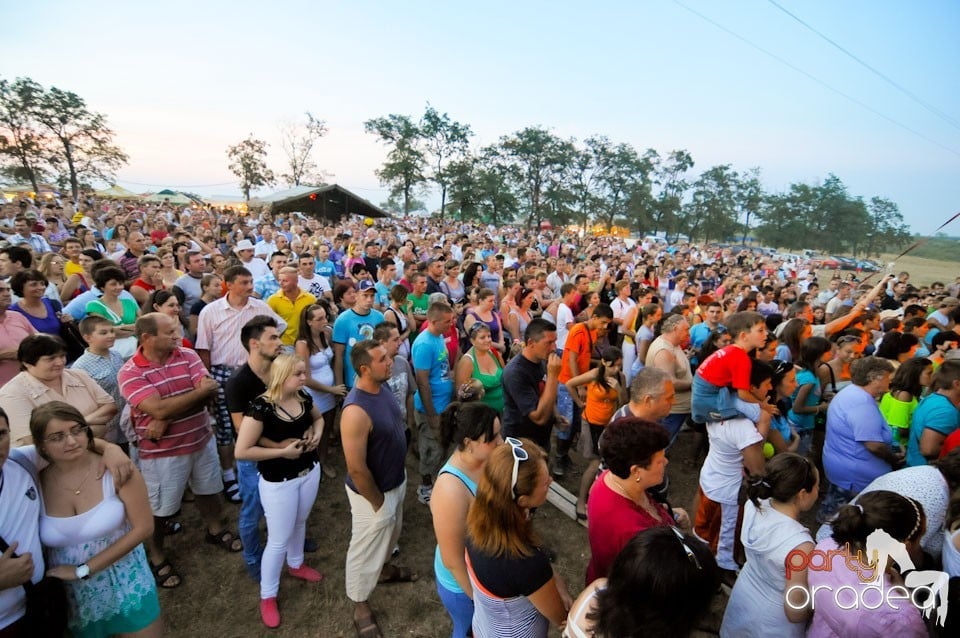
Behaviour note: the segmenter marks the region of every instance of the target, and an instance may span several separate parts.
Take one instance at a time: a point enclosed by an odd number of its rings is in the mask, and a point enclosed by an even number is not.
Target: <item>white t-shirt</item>
[[[557,346],[558,350],[563,350],[570,328],[575,320],[571,309],[565,304],[561,302],[558,306],[557,313]]]
[[[742,480],[743,459],[742,450],[763,440],[754,423],[746,418],[736,418],[728,420],[707,423],[706,427],[709,440],[709,451],[702,467],[699,482],[704,494],[712,501],[725,504],[737,504]]]
[[[326,292],[332,291],[328,278],[320,275],[314,275],[310,280],[300,275],[298,281],[299,288],[314,295],[318,299]]]
[[[12,458],[8,458],[1,467],[3,481],[0,496],[0,535],[9,544],[18,542],[17,555],[31,554],[34,566],[32,582],[37,583],[43,576],[45,569],[39,533],[40,497],[39,489],[30,474]],[[0,590],[0,629],[5,628],[23,616],[25,612],[25,592],[21,586]],[[10,457],[19,456],[29,465],[35,465],[37,456],[32,446],[10,450]]]
[[[617,319],[624,320],[629,312],[637,303],[628,297],[626,301],[624,301],[618,297],[611,302],[611,309],[613,310],[614,318]],[[618,332],[623,335],[624,332],[624,326],[620,325],[618,328]]]

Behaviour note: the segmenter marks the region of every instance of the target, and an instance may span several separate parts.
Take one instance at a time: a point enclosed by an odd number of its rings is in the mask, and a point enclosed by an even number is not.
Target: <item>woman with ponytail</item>
[[[796,585],[805,589],[807,585],[807,569],[794,570],[787,579],[784,568],[785,562],[794,551],[808,556],[814,545],[810,532],[798,521],[800,515],[813,507],[819,494],[819,474],[811,461],[794,453],[781,453],[766,462],[765,473],[748,479],[746,493],[749,500],[745,505],[740,533],[747,559],[732,590],[720,631],[721,637],[759,637],[776,636],[780,638],[803,637],[809,609],[792,609],[803,605],[803,596],[793,597],[788,605],[786,591]]]
[[[887,600],[885,593],[895,586],[903,588],[904,584],[901,572],[911,568],[905,556],[898,557],[867,553],[867,537],[875,531],[881,530],[904,546],[912,561],[919,564],[920,541],[926,529],[926,519],[922,505],[917,501],[889,491],[878,491],[861,494],[856,503],[841,506],[833,523],[833,535],[817,544],[816,551],[822,556],[810,557],[813,562],[825,557],[831,564],[809,572],[808,579],[814,613],[806,636],[813,638],[835,637],[854,638],[894,635],[898,638],[925,638],[928,634],[918,608],[908,599]],[[849,568],[879,559],[884,564],[864,566],[859,570]],[[871,581],[875,569],[883,570],[879,580]],[[900,597],[905,588],[894,590]]]
[[[486,461],[493,450],[502,442],[500,421],[497,412],[488,405],[478,402],[466,403],[467,393],[462,391],[460,395],[461,401],[452,402],[441,415],[441,438],[444,451],[455,445],[455,449],[447,462],[439,471],[430,500],[434,530],[438,543],[435,551],[434,568],[439,596],[453,622],[453,638],[463,638],[469,634],[473,615],[472,592],[464,558],[467,513],[476,493],[476,489]]]

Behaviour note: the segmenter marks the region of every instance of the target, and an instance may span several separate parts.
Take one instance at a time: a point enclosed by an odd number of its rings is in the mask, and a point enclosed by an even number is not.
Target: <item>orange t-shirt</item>
[[[580,375],[590,370],[590,359],[597,335],[596,331],[591,331],[585,323],[576,323],[570,330],[563,350],[561,371],[558,379],[560,383],[565,383],[574,377],[570,372],[569,361],[569,356],[575,356]]]
[[[619,393],[616,388],[610,387],[605,390],[596,381],[588,384],[584,411],[583,416],[590,425],[606,425],[619,407]]]

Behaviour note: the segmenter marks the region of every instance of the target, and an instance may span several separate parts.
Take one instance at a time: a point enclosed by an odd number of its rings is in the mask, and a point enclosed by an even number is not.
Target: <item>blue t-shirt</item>
[[[358,342],[372,337],[375,326],[384,321],[384,314],[372,309],[367,315],[359,315],[351,309],[340,314],[334,323],[332,341],[336,343],[345,345],[343,368],[344,383],[348,387],[353,387],[355,378],[355,372],[351,364],[350,355],[353,345]]]
[[[386,285],[379,281],[375,285],[375,303],[380,305],[381,307],[386,308],[390,305],[390,293],[393,284]]]
[[[333,277],[336,273],[336,268],[333,262],[329,258],[325,261],[321,261],[317,260],[315,264],[315,274],[327,277],[329,282],[333,284]]]
[[[808,393],[805,405],[807,407],[812,407],[821,404],[822,390],[818,377],[812,371],[805,369],[801,369],[796,373],[797,389],[790,398],[795,403],[800,388],[804,385],[812,384],[813,386]],[[811,413],[807,414],[797,414],[792,408],[789,413],[789,418],[797,427],[799,431],[813,430],[814,426],[815,415]]]
[[[909,439],[906,456],[906,462],[908,466],[915,466],[926,465],[928,461],[920,452],[920,439],[924,429],[931,429],[945,436],[952,434],[960,425],[960,412],[946,396],[938,393],[934,393],[926,397],[919,403],[912,416]]]
[[[705,342],[711,331],[709,326],[706,322],[702,322],[691,327],[689,332],[690,338],[690,345],[694,348],[699,350]]]
[[[864,444],[868,442],[879,442],[888,446],[892,445],[892,433],[873,396],[859,386],[851,384],[840,391],[831,402],[828,412],[828,424],[823,451],[823,463],[827,479],[842,489],[858,492],[863,490],[872,480],[893,470],[889,464],[869,451]]]
[[[438,414],[443,411],[452,399],[453,383],[450,377],[450,370],[449,353],[442,335],[438,336],[434,335],[428,330],[424,330],[417,337],[413,344],[412,351],[412,362],[415,373],[422,370],[429,370],[429,382],[434,410]],[[419,388],[415,396],[415,409],[422,414],[426,411],[421,399]]]

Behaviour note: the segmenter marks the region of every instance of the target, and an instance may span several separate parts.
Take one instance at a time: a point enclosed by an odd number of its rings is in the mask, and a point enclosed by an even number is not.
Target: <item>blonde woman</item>
[[[261,559],[260,608],[262,620],[267,627],[274,628],[281,624],[277,601],[282,565],[285,557],[290,575],[311,583],[318,583],[324,578],[318,571],[305,564],[303,552],[307,518],[316,498],[320,480],[320,471],[316,451],[324,430],[323,417],[304,388],[308,377],[306,363],[299,357],[283,354],[271,364],[269,384],[266,391],[252,402],[241,423],[235,450],[236,459],[256,461],[260,473],[259,490],[267,525],[267,542]]]
[[[40,272],[44,275],[49,283],[45,295],[49,298],[55,300],[60,300],[60,293],[66,281],[66,278],[64,273],[65,261],[63,257],[56,253],[46,253],[40,261],[39,268]]]

